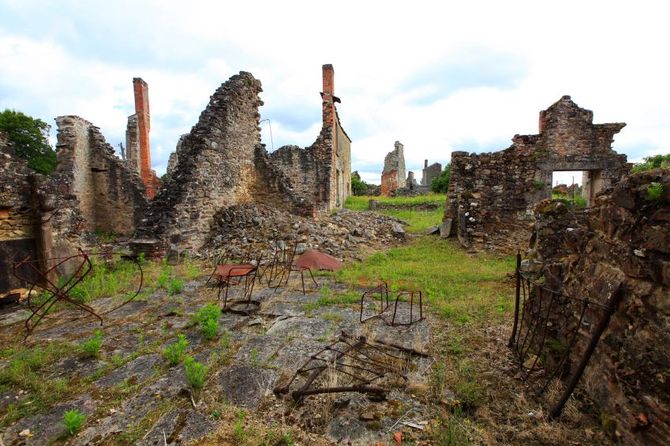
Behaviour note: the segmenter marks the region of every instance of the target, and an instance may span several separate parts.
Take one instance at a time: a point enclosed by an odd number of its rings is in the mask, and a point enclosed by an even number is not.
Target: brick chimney
[[[425,159],[424,164],[424,168],[425,170],[428,166],[428,161],[429,160]]]
[[[546,110],[541,110],[539,116],[539,132],[540,134],[543,133],[546,127]]]
[[[135,110],[138,124],[139,142],[139,147],[140,151],[139,158],[139,172],[146,189],[146,194],[148,198],[152,199],[156,194],[154,173],[151,169],[150,148],[150,141],[149,137],[150,127],[150,116],[148,92],[148,85],[142,78],[133,78],[133,82],[135,105]]]
[[[335,108],[334,81],[334,70],[332,64],[325,64],[322,66],[323,88],[322,94],[323,116],[323,125],[334,125]]]

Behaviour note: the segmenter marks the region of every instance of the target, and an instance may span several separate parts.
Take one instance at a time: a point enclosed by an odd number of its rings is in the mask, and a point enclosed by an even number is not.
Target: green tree
[[[5,109],[0,115],[0,131],[6,133],[15,150],[16,155],[26,160],[29,167],[38,172],[44,174],[50,174],[55,170],[57,162],[55,152],[48,142],[48,138],[50,126],[42,120],[34,118],[13,110]]]
[[[666,168],[670,168],[670,154],[665,155],[657,155],[644,158],[644,162],[634,165],[632,170],[634,173],[653,169],[661,167]]]
[[[439,177],[432,180],[431,185],[431,190],[436,193],[447,193],[449,184],[451,169],[451,165],[452,164],[448,163],[441,172]]]
[[[352,175],[351,180],[351,187],[353,195],[360,196],[360,195],[364,195],[367,190],[367,186],[366,183],[361,180],[360,177]]]

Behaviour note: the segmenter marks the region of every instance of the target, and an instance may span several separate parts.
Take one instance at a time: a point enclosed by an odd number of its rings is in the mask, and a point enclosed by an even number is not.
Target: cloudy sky
[[[627,125],[617,137],[613,148],[635,162],[648,155],[670,152],[670,60],[667,47],[670,37],[667,1],[568,1],[359,1],[189,1],[58,1],[0,0],[0,109],[11,108],[52,123],[57,115],[76,114],[98,125],[112,146],[124,141],[127,116],[133,113],[132,77],[141,77],[149,83],[153,167],[162,175],[180,134],[189,132],[215,89],[238,71],[249,71],[263,83],[261,116],[272,124],[263,123],[263,141],[270,150],[286,144],[311,145],[320,130],[321,64],[334,64],[336,95],[343,99],[338,108],[342,124],[352,140],[352,168],[369,181],[379,183],[384,156],[398,139],[404,144],[407,167],[419,176],[424,159],[447,163],[453,150],[476,152],[500,150],[509,146],[512,135],[537,133],[538,113],[567,93],[579,106],[593,110],[595,123],[626,121]]]

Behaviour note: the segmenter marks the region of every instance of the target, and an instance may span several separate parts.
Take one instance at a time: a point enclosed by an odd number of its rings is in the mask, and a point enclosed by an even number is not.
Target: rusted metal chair
[[[262,261],[262,250],[258,255],[256,259],[243,263],[224,263],[216,265],[215,269],[211,276],[217,280],[218,291],[217,296],[218,300],[221,301],[221,295],[223,292],[223,299],[222,312],[228,311],[235,313],[248,314],[259,307],[260,303],[256,302],[251,299],[255,283],[259,275],[259,267]],[[228,297],[230,286],[243,283],[242,294],[241,298],[229,301]],[[233,307],[244,303],[245,310],[238,310]]]
[[[305,271],[309,272],[310,277],[316,288],[319,288],[319,284],[316,281],[313,274],[312,269],[320,269],[318,261],[320,257],[326,255],[314,250],[307,251],[296,258],[295,259],[298,243],[296,242],[292,249],[292,253],[286,258],[290,260],[284,265],[283,270],[275,289],[276,291],[279,287],[287,285],[292,272],[299,272],[301,276],[301,281],[303,294],[306,294],[304,275]]]

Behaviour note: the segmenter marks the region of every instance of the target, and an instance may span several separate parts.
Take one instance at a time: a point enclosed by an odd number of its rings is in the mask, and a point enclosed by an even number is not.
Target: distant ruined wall
[[[584,191],[587,202],[592,203],[597,192],[613,187],[630,169],[625,155],[620,155],[611,149],[614,135],[626,125],[622,123],[593,125],[591,111],[579,108],[568,96],[563,96],[559,101],[540,113],[540,135],[515,135],[509,148],[499,152],[479,154],[453,151],[451,174],[445,218],[452,222],[452,230],[463,246],[474,249],[495,249],[504,252],[514,252],[527,242],[533,220],[533,208],[536,203],[551,196],[552,172],[564,170],[587,171]]]
[[[429,166],[428,164],[428,160],[425,160],[424,167],[422,175],[421,185],[429,187],[431,186],[433,180],[438,178],[442,171],[442,165],[439,163],[434,163]]]
[[[670,170],[657,169],[629,176],[616,185],[612,191],[597,198],[594,207],[576,213],[561,203],[544,202],[539,204],[535,214],[537,218],[530,255],[543,263],[547,285],[553,289],[562,289],[566,295],[603,304],[610,290],[620,295],[621,300],[585,371],[580,384],[593,399],[604,426],[623,445],[666,445],[670,434]],[[574,368],[585,351],[591,331],[602,315],[588,312],[584,317],[576,346],[572,351],[570,367]],[[556,324],[562,345],[569,345],[571,335],[559,330],[575,324]],[[556,308],[560,312],[573,315],[576,323],[580,315],[579,308]],[[650,186],[662,185],[663,192],[660,198],[650,198]],[[572,301],[573,305],[582,307],[578,301]]]
[[[324,165],[314,155],[314,150],[311,148],[303,149],[297,146],[290,145],[284,146],[269,154],[270,160],[290,181],[295,193],[306,201],[312,203],[316,206],[320,202],[325,201],[325,191],[323,187],[323,183],[330,180],[329,174]]]
[[[105,140],[97,127],[77,116],[62,116],[55,119],[58,127],[57,142],[58,165],[51,182],[54,186],[54,191],[61,196],[63,212],[68,208],[74,209],[84,221],[84,229],[91,231],[98,230],[123,234],[132,234],[142,219],[148,203],[144,195],[144,187],[138,174],[114,154],[114,150]]]
[[[390,196],[399,188],[404,188],[406,185],[406,178],[404,152],[404,146],[397,140],[394,145],[394,150],[390,152],[385,156],[381,182],[381,194],[385,196]]]
[[[207,238],[213,215],[220,209],[235,204],[253,201],[253,193],[257,179],[255,164],[255,150],[260,141],[260,135],[258,107],[263,104],[258,95],[262,90],[260,82],[247,72],[240,72],[218,88],[212,96],[209,103],[190,133],[182,138],[177,163],[168,179],[162,186],[150,206],[146,223],[140,232],[148,236],[166,237],[183,249],[198,249]]]

